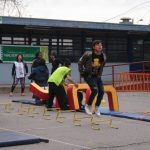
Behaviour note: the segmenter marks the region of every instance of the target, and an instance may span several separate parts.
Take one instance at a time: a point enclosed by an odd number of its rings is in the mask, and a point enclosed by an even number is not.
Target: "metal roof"
[[[91,29],[108,30],[114,30],[131,31],[148,32],[150,32],[150,25],[140,25],[132,24],[114,23],[110,23],[92,22],[78,21],[60,20],[48,19],[30,18],[25,18],[13,17],[9,17],[1,16],[0,19],[0,24],[15,25],[33,26],[40,27],[45,27],[54,28],[52,27],[59,28],[72,28],[87,29]]]

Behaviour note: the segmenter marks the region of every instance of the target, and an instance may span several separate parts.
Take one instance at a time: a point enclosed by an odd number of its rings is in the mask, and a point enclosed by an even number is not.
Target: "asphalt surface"
[[[82,126],[74,126],[73,120],[74,112],[61,113],[61,117],[62,116],[66,118],[59,118],[59,121],[63,121],[63,123],[56,121],[56,112],[50,111],[47,113],[51,116],[43,116],[44,106],[36,107],[35,113],[24,111],[21,116],[18,112],[18,110],[22,105],[18,103],[12,103],[10,112],[5,112],[8,111],[3,105],[0,105],[0,130],[11,130],[24,133],[33,135],[49,139],[49,143],[43,143],[43,142],[36,144],[6,147],[0,149],[11,150],[85,150],[146,150],[150,150],[150,122],[146,122],[142,121],[127,119],[102,115],[99,119],[93,114],[94,120],[105,119],[103,120],[112,119],[112,125],[119,128],[118,129],[110,128],[109,124],[105,122],[95,126],[101,129],[99,130],[93,130],[90,125],[90,118],[86,118],[79,122]],[[140,93],[118,93],[120,111],[133,113],[150,112],[150,93]],[[0,103],[8,103],[15,99],[31,99],[31,93],[26,93],[26,96],[22,97],[18,93],[11,97],[7,94],[0,94]],[[76,115],[78,117],[87,117],[86,113],[77,112]],[[107,97],[105,94],[104,98],[107,102]],[[106,103],[103,107],[107,107],[109,105]]]

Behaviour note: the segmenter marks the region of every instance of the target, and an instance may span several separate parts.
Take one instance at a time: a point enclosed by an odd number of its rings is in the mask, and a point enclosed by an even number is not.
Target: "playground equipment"
[[[77,93],[78,91],[82,91],[86,93],[85,96],[86,94],[85,98],[85,101],[87,101],[88,97],[90,94],[90,90],[88,85],[86,84],[78,84],[78,87],[76,87],[72,84],[70,84],[66,90],[68,97],[68,101],[70,109],[71,110],[77,110],[79,109],[79,105]],[[107,93],[108,96],[109,108],[111,111],[119,111],[119,107],[117,93],[115,89],[115,87],[114,89],[111,85],[108,85],[104,86],[104,92]],[[39,86],[35,83],[31,83],[30,86],[30,90],[33,94],[37,96],[41,99],[46,100],[49,98],[48,92],[49,91],[45,90]],[[56,103],[58,107],[58,102],[56,102]]]
[[[78,84],[78,87],[73,86],[73,85],[68,87],[67,94],[69,98],[70,103],[69,101],[70,107],[72,109],[79,109],[79,104],[77,100],[78,99],[77,95],[77,91],[84,91],[86,93],[85,96],[85,101],[87,102],[89,96],[91,91],[90,90],[89,86],[86,84]],[[119,111],[119,107],[118,100],[117,91],[116,93],[115,87],[114,89],[111,85],[108,85],[104,86],[104,92],[108,95],[109,109],[112,111]],[[93,103],[94,103],[93,105],[95,104],[95,100]]]
[[[107,95],[108,96],[109,110],[117,112],[118,110],[119,112],[119,108],[118,99],[117,93],[114,87],[110,85],[105,85],[104,87],[104,91]],[[86,103],[88,99],[88,96],[89,98],[91,91],[89,87],[86,91],[86,97],[85,95],[86,99]],[[93,102],[92,106],[94,106],[96,101],[96,97]]]
[[[31,82],[33,83],[30,83],[29,89],[32,93],[38,97],[43,100],[48,100],[49,98],[48,91],[36,84],[37,83]]]

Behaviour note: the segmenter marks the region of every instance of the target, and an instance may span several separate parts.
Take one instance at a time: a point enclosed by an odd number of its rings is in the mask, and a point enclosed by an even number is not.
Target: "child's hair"
[[[52,51],[51,54],[52,57],[53,55],[56,59],[57,56],[57,53],[54,51]]]
[[[102,43],[102,41],[100,40],[94,40],[92,43],[92,50],[93,48],[96,44]]]
[[[45,60],[43,59],[40,60],[38,65],[41,66],[45,66],[46,64]]]
[[[21,62],[23,62],[23,55],[21,54],[19,54],[16,56],[16,60],[18,63],[19,59],[18,59],[20,55],[22,57]]]
[[[38,59],[40,54],[41,54],[43,53],[39,51],[37,52],[36,53],[34,59]]]
[[[71,61],[69,59],[65,59],[63,65],[64,66],[69,67],[71,65]]]

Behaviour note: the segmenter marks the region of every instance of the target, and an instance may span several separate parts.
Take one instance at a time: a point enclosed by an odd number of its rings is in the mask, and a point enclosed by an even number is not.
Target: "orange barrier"
[[[73,86],[75,85],[69,86],[69,87],[67,91],[68,98],[69,100],[69,104],[71,109],[79,109],[78,97],[77,96],[77,91],[84,91],[86,93],[85,98],[86,103],[87,101],[91,91],[90,90],[89,86],[86,84],[78,84],[78,87]],[[115,111],[119,111],[119,106],[117,93],[114,87],[110,85],[106,85],[105,87],[104,85],[104,92],[107,93],[108,97],[109,107],[110,110]],[[96,101],[95,99],[93,103],[95,104],[95,100]]]
[[[86,84],[78,84],[78,87],[73,86],[75,85],[70,85],[67,90],[68,99],[69,103],[68,101],[70,108],[70,109],[74,110],[72,109],[78,110],[79,108],[78,98],[77,93],[78,91],[82,91],[86,92],[86,90],[90,87]]]
[[[148,73],[128,73],[124,72],[126,73],[119,73],[115,74],[115,78],[114,87],[115,87],[117,91],[121,91],[134,92],[138,92],[142,91],[149,92],[150,90],[150,74]]]
[[[32,93],[38,97],[43,100],[45,100],[49,99],[48,91],[44,89],[35,83],[33,82],[31,83],[30,84],[29,89]]]
[[[85,99],[87,99],[85,100],[86,102],[88,98],[90,94],[90,90],[88,85],[86,84],[78,84],[78,87],[75,87],[75,86],[71,84],[67,87],[65,87],[66,91],[67,91],[68,101],[69,106],[71,110],[77,110],[79,109],[79,105],[77,93],[78,91],[82,91],[86,93]],[[117,111],[119,111],[119,107],[117,94],[115,88],[111,87],[113,86],[107,85],[105,86],[104,87],[104,91],[107,93],[108,97],[109,106],[110,110]],[[35,83],[31,83],[30,86],[30,90],[33,94],[42,99],[45,100],[49,99],[48,91],[46,90],[45,90],[39,86]],[[56,98],[56,102],[55,107],[58,107],[58,102]]]
[[[49,98],[48,90],[43,89],[43,88],[36,84],[37,83],[32,82],[32,84],[31,82],[29,88],[30,92],[31,92],[39,98],[40,98],[41,101],[48,100]],[[59,108],[59,105],[57,99],[56,97],[55,107]]]
[[[119,112],[119,106],[117,93],[114,87],[110,85],[105,85],[104,87],[104,91],[107,95],[108,96],[109,110],[117,112],[118,110]],[[86,92],[85,98],[86,96],[85,100],[86,98],[86,104],[87,102],[89,97],[91,93],[91,91],[89,87]],[[92,106],[95,106],[96,101],[96,97],[93,102]]]

